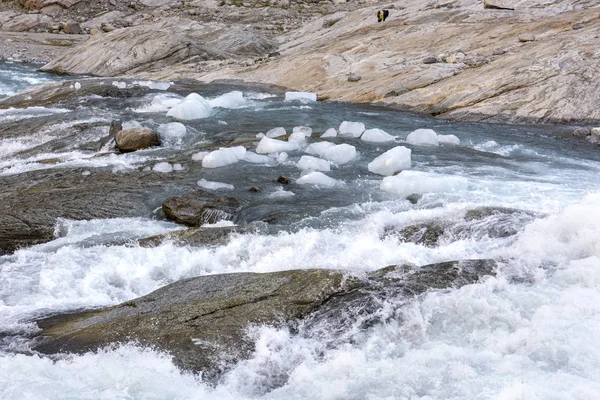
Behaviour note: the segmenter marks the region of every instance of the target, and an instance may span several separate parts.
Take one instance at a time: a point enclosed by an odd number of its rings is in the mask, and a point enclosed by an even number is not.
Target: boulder
[[[525,33],[518,36],[519,43],[520,42],[532,42],[536,40],[535,36],[533,34],[529,33]]]
[[[52,22],[51,18],[45,15],[37,14],[21,14],[23,15],[18,15],[3,23],[0,29],[3,31],[18,32],[23,32],[28,31],[31,29],[42,29],[46,30],[50,26]]]
[[[179,196],[172,197],[163,202],[162,209],[166,216],[173,221],[189,226],[197,227],[206,224],[212,224],[222,220],[231,220],[235,214],[240,205],[239,201],[233,197],[223,196],[218,196],[208,192],[199,189],[192,192]]]
[[[484,9],[491,9],[510,10],[514,10],[514,6],[513,8],[512,3],[510,0],[484,0]]]
[[[81,34],[82,32],[81,26],[75,20],[71,20],[69,21],[63,25],[63,31],[67,34]]]
[[[186,279],[170,284],[143,297],[112,307],[51,317],[37,321],[41,333],[34,345],[34,350],[45,354],[90,352],[111,344],[132,341],[170,352],[176,365],[184,369],[203,373],[203,378],[215,378],[226,369],[227,363],[247,358],[254,350],[254,340],[246,335],[249,325],[262,324],[285,326],[306,319],[306,334],[318,334],[321,329],[331,329],[330,333],[346,335],[357,331],[349,329],[357,321],[358,313],[372,317],[372,324],[379,322],[377,310],[382,306],[373,300],[394,296],[411,298],[428,290],[460,286],[476,282],[480,277],[494,273],[495,263],[486,259],[435,264],[415,269],[391,266],[371,273],[364,279],[348,278],[343,271],[310,269],[259,274],[243,273],[212,275]]]
[[[424,64],[434,64],[438,62],[439,61],[437,57],[433,56],[428,56],[424,58],[423,61]]]
[[[160,135],[156,132],[149,128],[134,128],[130,129],[122,130],[116,133],[115,138],[117,148],[122,152],[130,152],[154,146],[160,146]]]
[[[579,127],[573,131],[573,135],[576,136],[581,137],[585,137],[591,135],[591,129],[589,128],[583,127]]]
[[[352,73],[352,74],[349,75],[347,79],[348,82],[357,82],[361,80],[363,78],[360,75]]]
[[[590,128],[590,132],[591,136],[596,137],[600,137],[600,127],[596,127],[591,129]]]
[[[176,245],[187,246],[202,246],[221,245],[226,244],[230,236],[234,233],[242,231],[237,227],[199,227],[181,230],[137,240],[141,247],[155,247],[164,242],[171,242]]]

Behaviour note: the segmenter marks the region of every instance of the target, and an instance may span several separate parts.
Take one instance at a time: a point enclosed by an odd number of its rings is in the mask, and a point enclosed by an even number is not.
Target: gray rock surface
[[[389,296],[415,296],[428,290],[460,286],[475,282],[482,276],[494,274],[495,262],[480,260],[437,264],[413,269],[402,267],[390,267],[374,272],[366,279],[346,278],[342,271],[320,270],[297,270],[261,274],[243,273],[205,276],[178,281],[140,298],[105,309],[55,316],[37,322],[42,331],[34,350],[49,354],[61,352],[85,352],[115,343],[134,341],[168,351],[172,355],[176,364],[187,370],[202,371],[205,377],[216,376],[227,368],[223,361],[233,362],[248,357],[253,349],[253,340],[246,335],[246,329],[252,324],[285,325],[308,317],[307,330],[317,331],[325,324],[341,332],[356,320],[356,305],[374,306],[373,298]]]
[[[215,223],[221,220],[232,220],[240,205],[236,198],[225,196],[218,196],[208,192],[199,189],[192,192],[179,196],[175,196],[168,199],[163,202],[162,209],[166,216],[175,222],[194,227],[209,223]]]

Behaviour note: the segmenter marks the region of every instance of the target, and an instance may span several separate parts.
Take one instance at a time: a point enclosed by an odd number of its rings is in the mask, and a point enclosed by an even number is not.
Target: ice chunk
[[[236,146],[238,147],[226,148],[221,148],[215,151],[211,152],[203,158],[202,163],[203,168],[216,168],[232,164],[237,162],[244,158],[246,150],[243,146]]]
[[[261,139],[266,136],[265,135],[265,134],[261,132],[260,132],[254,136],[257,138]]]
[[[321,136],[321,138],[336,137],[337,135],[337,130],[334,128],[328,128]]]
[[[289,136],[288,141],[290,142],[294,142],[298,143],[305,142],[306,138],[306,136],[304,131],[295,131]]]
[[[181,171],[183,170],[183,166],[179,163],[175,163],[174,165],[173,163],[173,170],[176,171]]]
[[[168,89],[171,85],[171,83],[167,82],[145,81],[134,81],[133,84],[136,85],[147,87],[150,89],[157,90],[161,90],[163,91]]]
[[[330,162],[322,159],[311,156],[302,156],[296,165],[299,169],[303,170],[324,171],[330,171]]]
[[[75,82],[74,86],[75,90],[77,90],[81,89],[81,83],[79,82]]]
[[[468,182],[466,178],[460,177],[415,171],[404,171],[395,176],[389,176],[383,179],[380,188],[385,191],[404,197],[408,196],[414,193],[437,193],[446,192],[463,191],[468,188]]]
[[[357,153],[355,147],[351,145],[347,144],[342,144],[338,145],[334,145],[323,152],[322,157],[330,161],[335,164],[340,165],[349,162],[357,157]]]
[[[324,141],[322,142],[316,142],[309,145],[305,150],[306,153],[319,156],[322,157],[326,150],[330,148],[335,146],[335,144],[330,142],[326,142]]]
[[[345,136],[360,137],[365,130],[365,125],[360,122],[354,122],[344,121],[340,124],[339,131],[340,136]]]
[[[153,171],[161,173],[169,173],[173,171],[173,167],[170,163],[166,162],[161,162],[156,164],[155,164],[153,168],[152,169]]]
[[[287,161],[289,157],[289,156],[286,152],[282,152],[276,156],[276,161],[280,164],[281,164]]]
[[[312,128],[311,128],[307,126],[297,126],[293,128],[293,132],[300,132],[304,133],[305,137],[311,137],[312,133]]]
[[[311,172],[299,178],[296,183],[303,185],[304,184],[308,184],[318,186],[327,187],[331,187],[335,186],[338,182],[337,180],[327,176],[321,172]]]
[[[158,126],[157,131],[161,137],[161,142],[165,144],[170,145],[180,144],[182,139],[187,133],[187,128],[182,123],[178,122],[170,122],[172,123],[162,124]]]
[[[210,181],[207,180],[203,178],[204,179],[200,179],[197,183],[200,187],[211,190],[217,190],[221,189],[232,190],[234,189],[234,186],[230,184],[220,182]]]
[[[233,92],[226,93],[214,99],[208,101],[211,107],[217,107],[230,109],[244,107],[247,103],[246,99],[243,97],[243,93],[240,91],[231,91]]]
[[[438,135],[438,142],[441,143],[447,144],[458,145],[460,144],[460,140],[457,136],[453,135]]]
[[[120,89],[125,89],[127,87],[127,83],[126,82],[114,81],[113,80],[112,85],[115,86]]]
[[[138,128],[142,128],[142,124],[134,120],[129,120],[131,121],[127,121],[123,122],[122,127],[123,130]]]
[[[411,166],[411,150],[403,146],[397,146],[392,149],[387,151],[368,164],[368,170],[377,174],[387,176],[391,175],[398,171],[409,169]]]
[[[305,92],[286,92],[285,95],[285,101],[300,101],[304,103],[309,102],[313,102],[317,101],[317,96],[315,93]]]
[[[369,142],[385,142],[394,141],[395,137],[380,129],[374,128],[376,129],[369,129],[364,132],[361,137],[361,140]]]
[[[245,161],[249,163],[258,164],[273,164],[274,160],[270,157],[265,155],[260,155],[253,152],[247,151],[244,156],[243,161]]]
[[[293,151],[298,149],[298,144],[293,142],[287,142],[279,140],[266,137],[263,137],[257,146],[256,152],[260,154],[265,154],[276,153],[284,151]]]
[[[205,118],[209,117],[212,113],[212,108],[208,101],[198,94],[192,93],[177,105],[168,111],[167,115],[180,120],[189,120]]]
[[[411,133],[407,136],[406,140],[409,144],[418,145],[433,145],[437,146],[439,143],[437,135],[435,131],[430,129],[417,129]]]
[[[286,131],[285,128],[281,127],[277,127],[270,130],[266,133],[266,136],[270,138],[274,138],[286,135]]]
[[[192,155],[192,160],[198,162],[202,161],[210,152],[206,151],[201,151]]]
[[[167,111],[181,103],[182,99],[178,96],[170,93],[165,93],[154,96],[150,104],[142,106],[139,108],[133,111],[143,113],[150,112],[162,112]]]

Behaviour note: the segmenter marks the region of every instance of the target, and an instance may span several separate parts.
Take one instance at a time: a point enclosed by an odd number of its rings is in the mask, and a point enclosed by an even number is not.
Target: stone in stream
[[[233,197],[223,196],[218,196],[208,192],[199,189],[192,192],[179,196],[172,197],[163,202],[162,209],[166,216],[173,221],[190,226],[200,226],[204,224],[212,224],[222,220],[231,220],[236,212],[240,205],[239,201]]]
[[[54,316],[37,321],[42,331],[33,343],[33,350],[46,354],[88,352],[113,344],[133,341],[169,352],[175,364],[186,370],[201,372],[206,379],[216,378],[227,369],[227,365],[250,356],[254,348],[254,340],[247,335],[247,328],[256,324],[283,326],[295,325],[299,320],[306,319],[309,332],[331,322],[331,335],[347,332],[348,325],[356,322],[358,314],[368,312],[373,324],[377,322],[377,303],[371,299],[390,299],[395,296],[411,298],[428,290],[456,287],[476,282],[480,277],[494,274],[495,262],[487,260],[449,262],[425,266],[412,270],[405,267],[388,267],[372,273],[365,279],[349,278],[341,271],[311,269],[263,273],[241,273],[204,276],[177,281],[142,297],[108,308]]]
[[[137,128],[122,130],[116,133],[115,138],[117,148],[122,152],[130,152],[154,146],[160,146],[161,143],[159,134],[150,128],[145,128]]]
[[[207,227],[190,228],[137,240],[139,245],[146,248],[155,247],[165,242],[171,242],[176,245],[187,246],[201,246],[222,245],[227,243],[229,238],[233,233],[246,231],[238,227],[231,227]]]

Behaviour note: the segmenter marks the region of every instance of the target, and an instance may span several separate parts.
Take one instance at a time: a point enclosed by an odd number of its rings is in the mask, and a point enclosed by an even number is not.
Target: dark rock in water
[[[209,223],[215,223],[221,220],[228,220],[232,219],[240,204],[238,200],[232,197],[224,196],[218,196],[202,190],[195,190],[193,192],[167,199],[162,206],[163,211],[168,218],[176,222],[190,226],[198,226]]]
[[[502,214],[509,215],[520,213],[524,213],[524,211],[518,209],[503,207],[479,207],[474,209],[468,210],[465,214],[464,219],[467,221],[480,220],[488,217]]]
[[[246,328],[251,324],[279,324],[305,317],[334,294],[345,291],[348,287],[342,272],[321,270],[298,270],[264,274],[244,273],[206,276],[178,281],[140,298],[112,307],[100,310],[53,317],[37,322],[48,340],[41,340],[34,349],[43,353],[82,352],[93,350],[108,344],[135,340],[142,344],[167,350],[172,354],[177,365],[188,370],[217,373],[222,371],[224,362],[237,360],[248,356],[252,350],[252,341],[246,337]]]
[[[576,136],[581,137],[585,137],[591,135],[591,128],[581,127],[579,128],[578,128],[573,131],[573,135]]]
[[[431,289],[457,287],[475,282],[482,276],[493,274],[495,262],[484,260],[435,264],[414,269],[403,267],[389,267],[373,273],[366,279],[348,278],[342,271],[322,270],[297,270],[261,274],[243,273],[204,276],[178,281],[137,299],[104,309],[55,316],[37,321],[42,331],[32,347],[36,351],[47,354],[93,351],[107,345],[132,341],[169,351],[177,365],[187,370],[202,371],[205,378],[215,378],[227,369],[227,362],[235,362],[248,357],[254,349],[254,341],[246,335],[246,329],[252,324],[293,325],[304,318],[305,333],[318,334],[320,329],[329,329],[327,337],[349,335],[348,326],[360,322],[363,329],[382,320],[377,313],[381,301],[391,296],[412,297]]]
[[[197,228],[190,228],[182,230],[154,236],[138,240],[140,247],[155,247],[165,242],[170,241],[178,245],[199,246],[206,246],[226,244],[230,236],[234,233],[242,231],[242,229],[235,227],[201,227]]]
[[[289,178],[282,176],[280,176],[277,180],[277,182],[282,184],[286,184],[286,185],[290,183],[290,182]]]
[[[426,223],[424,224],[420,224],[409,226],[396,232],[395,233],[399,240],[406,242],[410,242],[430,247],[437,245],[440,238],[444,233],[445,229],[442,225],[434,223]]]
[[[421,199],[423,195],[418,193],[414,193],[410,195],[405,198],[412,204],[417,204],[420,199]]]
[[[156,132],[149,128],[134,128],[132,129],[122,130],[116,133],[115,137],[117,148],[122,152],[130,152],[154,146],[160,146],[160,136]]]
[[[21,247],[47,242],[54,238],[54,228],[57,218],[66,218],[76,220],[86,220],[106,218],[133,217],[147,215],[160,204],[158,198],[164,198],[168,189],[164,183],[180,180],[173,174],[162,174],[158,177],[154,174],[148,174],[136,171],[125,174],[116,174],[99,169],[94,170],[93,179],[82,175],[82,170],[47,169],[0,177],[0,196],[4,211],[0,213],[0,251],[11,252]]]
[[[348,82],[357,82],[361,80],[363,78],[360,75],[352,73],[352,74],[349,75],[347,79]]]
[[[251,187],[248,191],[250,192],[259,193],[263,192],[262,189],[259,188],[255,186]]]

